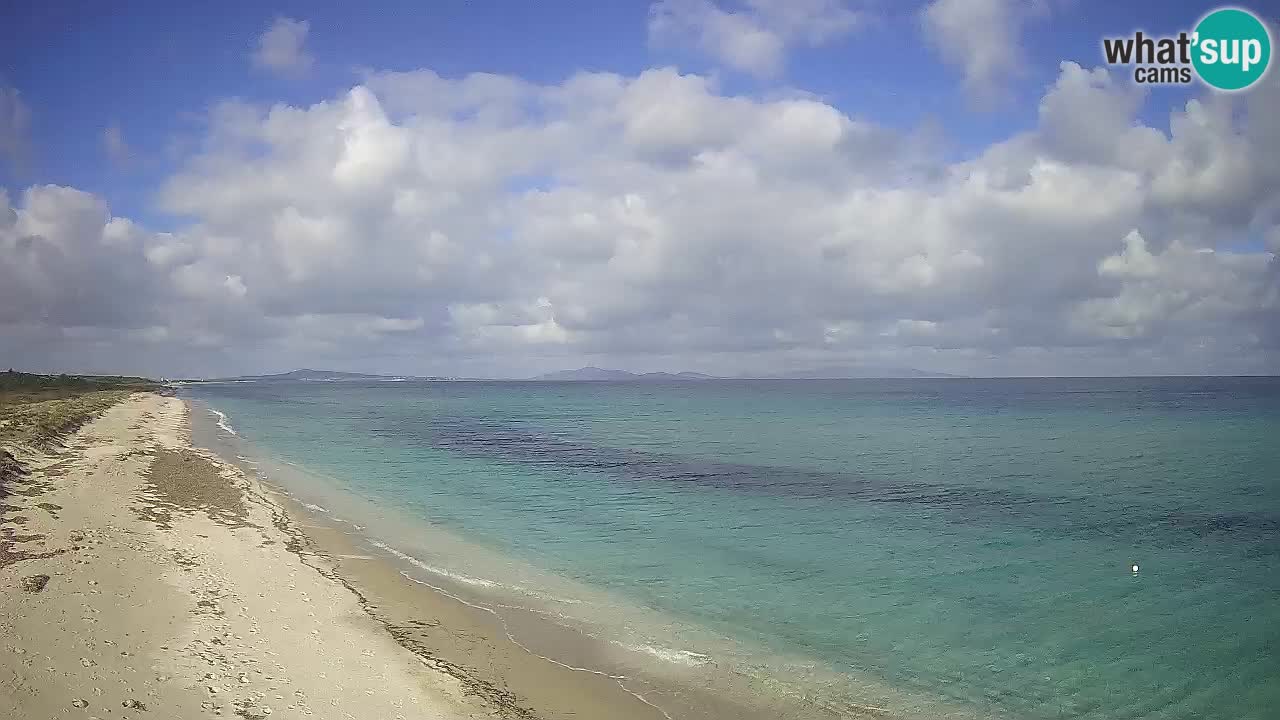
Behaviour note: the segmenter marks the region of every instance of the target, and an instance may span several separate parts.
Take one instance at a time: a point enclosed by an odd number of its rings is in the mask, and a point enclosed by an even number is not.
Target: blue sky
[[[98,2],[59,2],[8,7],[0,31],[0,77],[19,90],[33,113],[31,164],[21,176],[1,165],[0,183],[13,186],[34,183],[65,183],[103,195],[119,213],[168,223],[149,200],[154,184],[174,168],[171,144],[199,133],[202,115],[214,101],[230,97],[265,103],[309,104],[326,99],[357,82],[361,68],[396,70],[429,68],[449,78],[477,71],[514,75],[539,83],[556,83],[581,70],[635,74],[651,66],[673,65],[694,73],[717,72],[714,59],[677,48],[651,48],[646,32],[648,1],[595,3],[587,13],[582,2],[487,3],[464,0],[363,4],[225,2],[217,4],[145,0],[108,6]],[[815,93],[847,113],[903,129],[934,123],[943,128],[948,151],[961,158],[1034,123],[1036,100],[1056,77],[1061,60],[1074,60],[1087,67],[1101,64],[1100,37],[1139,29],[1168,34],[1187,27],[1217,3],[1186,0],[1113,3],[1084,0],[1053,0],[1053,12],[1026,25],[1027,73],[1010,84],[1010,99],[994,108],[974,108],[959,83],[957,69],[949,67],[922,40],[919,3],[884,1],[865,5],[875,13],[874,28],[818,48],[795,48],[783,76],[762,80],[741,72],[719,70],[726,93],[765,94],[789,87]],[[311,23],[306,45],[316,61],[313,71],[300,78],[282,78],[251,66],[249,54],[262,30],[278,16],[305,18]],[[115,122],[138,158],[124,170],[112,166],[102,149],[102,132]],[[1143,112],[1153,122],[1163,122],[1171,105],[1186,102],[1186,89],[1158,89]]]
[[[219,375],[312,367],[400,373],[517,376],[581,365],[734,374],[845,366],[908,367],[976,375],[1280,372],[1280,74],[1232,96],[1203,86],[1141,88],[1125,68],[1103,68],[1102,37],[1189,30],[1215,3],[1078,0],[637,0],[626,2],[160,3],[59,2],[0,8],[0,364],[33,369]],[[1243,3],[1274,23],[1280,7]]]

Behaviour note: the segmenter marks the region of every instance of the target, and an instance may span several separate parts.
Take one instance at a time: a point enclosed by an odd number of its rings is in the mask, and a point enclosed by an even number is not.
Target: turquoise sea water
[[[571,383],[265,382],[187,386],[184,393],[227,415],[226,425],[259,450],[315,472],[340,491],[457,535],[512,560],[673,620],[651,644],[676,662],[719,653],[705,638],[723,637],[787,657],[811,658],[829,669],[976,712],[1032,718],[1274,718],[1280,705],[1280,379],[1135,379],[740,381],[658,384]],[[429,558],[429,568],[480,584],[502,582],[479,564],[444,553]],[[643,644],[647,626],[618,621]]]

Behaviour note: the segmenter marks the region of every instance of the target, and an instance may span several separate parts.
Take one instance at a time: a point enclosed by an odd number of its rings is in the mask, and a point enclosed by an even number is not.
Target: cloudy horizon
[[[874,2],[664,0],[579,21],[629,41],[584,43],[580,56],[532,38],[521,57],[473,51],[405,47],[389,58],[374,34],[345,43],[341,16],[252,12],[202,29],[191,50],[141,31],[178,76],[208,71],[207,89],[159,80],[101,113],[79,96],[112,57],[94,57],[95,29],[32,13],[14,28],[0,68],[0,365],[26,370],[208,377],[314,368],[392,374],[516,377],[580,366],[735,375],[835,366],[890,367],[969,375],[1280,374],[1280,72],[1245,92],[1225,95],[1203,87],[1146,89],[1102,62],[1098,38],[1135,27],[1129,15],[1084,21],[1064,1],[935,0],[905,9]],[[874,85],[879,68],[852,62],[891,31],[910,44],[910,60],[884,71],[894,85]],[[1175,2],[1159,23],[1183,29],[1213,5]],[[60,44],[85,43],[85,56],[44,63]],[[470,39],[474,17],[430,19]],[[61,29],[44,47],[15,37]],[[1075,46],[1039,41],[1062,27]]]

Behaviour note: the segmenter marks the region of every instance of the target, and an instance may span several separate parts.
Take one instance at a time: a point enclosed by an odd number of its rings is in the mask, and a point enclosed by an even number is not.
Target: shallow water
[[[1278,379],[1178,379],[805,381],[644,384],[578,383],[246,383],[188,386],[183,391],[226,416],[210,418],[271,458],[298,466],[293,489],[335,513],[382,507],[396,516],[367,530],[430,572],[481,592],[502,586],[510,597],[574,618],[612,641],[691,671],[705,664],[733,665],[834,691],[825,669],[877,682],[902,694],[859,696],[919,710],[947,706],[1033,718],[1264,718],[1280,705],[1280,394]],[[442,541],[439,530],[487,550],[482,556]]]

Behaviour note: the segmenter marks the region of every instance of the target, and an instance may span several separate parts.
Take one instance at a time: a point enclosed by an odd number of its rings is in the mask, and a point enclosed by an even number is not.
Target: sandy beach
[[[186,444],[186,406],[178,399],[142,393],[122,402],[66,440],[63,450],[23,459],[30,472],[14,485],[5,504],[4,525],[17,528],[0,570],[0,716],[18,718],[99,717],[476,717],[486,714],[467,701],[457,680],[427,667],[363,612],[355,595],[302,562],[281,524],[278,509],[250,492],[242,477]]]
[[[462,600],[416,587],[383,558],[370,557],[336,529],[317,521],[287,499],[206,450],[191,447],[189,410],[181,399],[137,392],[47,451],[14,452],[25,470],[9,473],[0,514],[0,717],[29,718],[239,717],[244,718],[609,718],[661,720],[672,716],[614,678],[539,656],[512,641],[503,620]],[[688,697],[700,717],[750,716],[715,699]],[[589,654],[588,645],[566,651]]]

